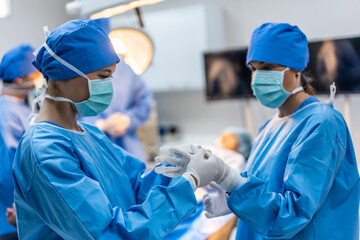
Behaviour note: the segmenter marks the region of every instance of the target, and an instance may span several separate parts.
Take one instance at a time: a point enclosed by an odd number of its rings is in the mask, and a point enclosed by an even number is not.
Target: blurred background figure
[[[111,105],[106,110],[96,117],[83,117],[78,119],[86,122],[94,124],[110,138],[112,142],[125,149],[139,159],[145,162],[146,160],[142,146],[136,131],[140,127],[148,120],[151,112],[151,105],[153,101],[153,97],[152,93],[141,78],[141,77],[134,73],[130,66],[126,64],[124,60],[120,57],[121,61],[117,64],[117,68],[113,75],[113,83],[114,93]],[[108,35],[111,29],[109,19],[105,18],[95,20],[104,30]]]
[[[245,128],[233,127],[229,127],[223,131],[223,133],[218,139],[216,142],[216,146],[222,147],[222,148],[234,151],[239,153],[247,160],[250,154],[252,142],[252,138],[250,134]]]
[[[12,208],[7,208],[6,213],[6,218],[9,224],[15,227],[17,227],[16,219],[15,204],[16,203],[13,203]]]
[[[28,126],[28,117],[30,113],[30,109],[26,101],[28,94],[35,86],[35,81],[41,74],[33,67],[32,62],[35,59],[32,53],[34,50],[29,44],[22,44],[7,52],[2,59],[0,67],[0,77],[3,85],[0,97],[0,161],[1,165],[0,170],[0,239],[17,239],[16,228],[10,225],[7,220],[7,216],[10,217],[10,212],[13,211],[12,207],[14,200],[14,189],[12,177],[12,168],[15,152],[20,139],[25,132]]]
[[[198,204],[196,213],[186,219],[176,228],[163,239],[166,240],[173,240],[177,239],[184,240],[194,239],[199,240],[207,239],[212,240],[223,240],[228,239],[237,222],[236,217],[227,206],[226,197],[226,193],[217,184],[213,183],[205,187],[197,189],[195,193]],[[246,161],[251,149],[252,138],[247,130],[243,128],[233,127],[229,127],[224,130],[217,140],[215,145],[201,145],[222,159],[233,168],[239,171],[239,173],[245,170]],[[211,213],[205,213],[204,210],[203,199],[205,198],[214,201],[218,204],[217,212]]]

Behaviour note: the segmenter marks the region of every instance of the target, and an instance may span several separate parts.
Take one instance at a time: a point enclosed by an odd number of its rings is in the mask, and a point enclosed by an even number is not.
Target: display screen
[[[308,75],[312,77],[317,94],[329,94],[329,90],[331,83],[336,82],[337,93],[360,93],[360,37],[352,38],[311,42],[309,44],[310,61],[304,72]],[[235,98],[252,97],[251,82],[251,71],[245,66],[247,49],[239,49],[241,50],[210,53],[205,53],[206,91],[207,100],[228,99]]]

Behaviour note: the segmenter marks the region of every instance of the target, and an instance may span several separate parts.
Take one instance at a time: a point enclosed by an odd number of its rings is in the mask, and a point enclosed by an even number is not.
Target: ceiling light
[[[146,5],[150,5],[164,1],[165,0],[137,0],[129,3],[114,7],[106,9],[100,12],[94,14],[90,16],[90,19],[107,18],[123,13],[131,9],[137,8]]]

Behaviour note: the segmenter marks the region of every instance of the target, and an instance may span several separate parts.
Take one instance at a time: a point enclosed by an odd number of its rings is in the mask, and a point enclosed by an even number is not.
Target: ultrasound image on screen
[[[244,97],[252,97],[251,84],[251,73],[249,69],[245,66],[247,49],[243,50],[235,51],[231,51],[213,54],[205,54],[206,85],[207,99],[209,100],[224,99]]]
[[[314,77],[316,85],[316,89],[318,93],[329,93],[329,87],[334,81],[336,85],[338,93],[351,93],[360,92],[360,38],[353,38],[349,39],[330,40],[310,43],[309,44],[310,61],[306,70]]]

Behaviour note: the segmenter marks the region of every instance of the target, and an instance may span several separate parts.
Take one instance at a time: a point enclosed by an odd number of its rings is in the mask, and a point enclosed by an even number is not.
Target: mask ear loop
[[[30,125],[36,124],[35,123],[39,114],[39,110],[40,110],[43,104],[45,98],[45,94],[47,87],[47,83],[44,83],[41,88],[37,89],[36,92],[36,96],[33,100],[31,104],[31,113],[29,117]],[[49,32],[48,26],[44,26],[43,28],[45,40],[45,42],[36,49],[33,53],[34,56],[36,57],[38,54],[40,50],[46,43],[46,41],[49,35],[50,35],[50,30]]]
[[[42,106],[45,98],[45,93],[47,88],[47,84],[45,82],[40,89],[36,90],[36,96],[33,100],[31,104],[31,113],[29,117],[30,125],[34,125],[36,121],[39,114],[39,110]],[[38,108],[36,107],[39,107],[39,109]]]

